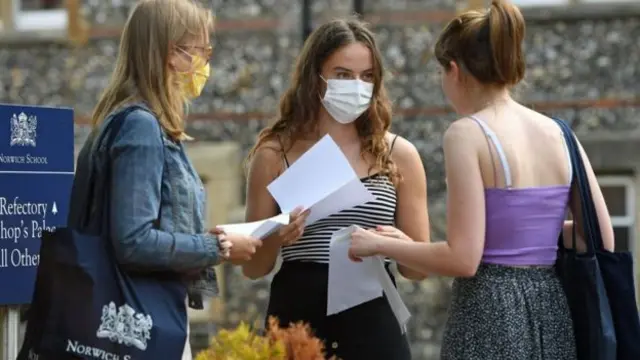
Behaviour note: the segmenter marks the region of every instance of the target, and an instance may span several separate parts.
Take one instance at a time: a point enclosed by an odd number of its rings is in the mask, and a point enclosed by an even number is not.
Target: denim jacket
[[[110,149],[96,141],[116,114],[125,108],[117,110],[104,121],[97,131],[93,131],[83,147],[78,157],[69,213],[68,227],[76,228],[83,202],[79,197],[86,192],[80,190],[88,185],[89,172],[96,166],[100,178],[100,164],[110,160],[112,165],[112,178],[110,192],[109,232],[119,262],[126,267],[159,271],[173,271],[189,275],[189,306],[196,309],[203,309],[203,295],[213,296],[217,294],[217,280],[212,266],[219,262],[218,242],[215,236],[207,233],[205,226],[205,195],[203,185],[191,162],[186,155],[183,144],[170,140],[162,130],[156,117],[142,104],[135,104],[139,107],[127,115],[120,131]],[[96,223],[102,219],[89,219],[89,223]]]

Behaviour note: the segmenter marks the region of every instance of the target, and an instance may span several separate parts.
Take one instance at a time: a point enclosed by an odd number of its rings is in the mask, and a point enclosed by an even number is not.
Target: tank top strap
[[[290,166],[289,162],[287,158],[286,153],[284,146],[284,142],[282,140],[280,136],[277,136],[279,142],[281,147],[283,164],[285,170],[289,168]]]
[[[505,180],[505,185],[507,188],[511,188],[512,184],[511,174],[510,169],[504,149],[501,144],[496,134],[486,123],[475,116],[468,116],[477,123],[481,128],[487,137],[491,142],[495,148],[496,152],[498,156],[503,169]]]
[[[569,181],[569,185],[571,185],[573,178],[573,173],[572,162],[568,144],[567,145],[567,141],[564,136],[564,133],[561,133],[563,141],[564,148],[567,160],[568,167]]]
[[[399,135],[396,134],[393,138],[389,147],[389,156],[393,150],[394,146]]]

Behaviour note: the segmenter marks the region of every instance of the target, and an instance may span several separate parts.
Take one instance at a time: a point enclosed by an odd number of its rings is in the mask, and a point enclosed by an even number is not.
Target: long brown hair
[[[184,112],[185,99],[177,89],[173,72],[168,71],[168,58],[173,46],[178,46],[190,36],[199,36],[206,31],[211,31],[213,27],[213,14],[192,0],[142,0],[135,5],[121,35],[120,46],[113,74],[107,87],[102,94],[92,116],[92,123],[94,127],[101,123],[110,113],[125,104],[137,100],[143,101],[157,117],[162,128],[172,139],[178,141],[187,138],[185,133]]]
[[[481,84],[503,86],[512,86],[518,84],[525,76],[525,62],[522,47],[525,34],[525,21],[519,9],[508,0],[493,0],[489,9],[485,11],[470,11],[460,14],[447,25],[441,34],[435,46],[435,56],[438,62],[448,71],[452,60],[461,68],[478,80]]]
[[[316,131],[317,118],[322,105],[320,99],[323,81],[320,77],[323,64],[336,50],[353,43],[362,43],[370,49],[373,59],[373,78],[374,89],[370,108],[358,118],[355,123],[361,143],[361,153],[374,155],[375,163],[370,167],[380,169],[381,173],[388,176],[395,184],[400,179],[397,170],[390,156],[389,145],[384,137],[390,128],[392,116],[391,104],[383,84],[384,71],[380,52],[377,46],[374,34],[367,28],[366,24],[356,19],[339,19],[323,24],[312,33],[306,41],[294,67],[289,87],[281,98],[279,109],[279,114],[274,123],[261,131],[255,145],[251,150],[247,158],[248,163],[257,150],[268,141],[276,139],[283,142],[284,152],[291,148],[295,142],[307,134]]]

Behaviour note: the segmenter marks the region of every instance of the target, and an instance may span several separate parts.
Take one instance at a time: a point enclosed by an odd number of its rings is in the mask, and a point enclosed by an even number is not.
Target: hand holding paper
[[[331,244],[330,255],[327,315],[335,314],[379,297],[384,293],[397,320],[402,331],[406,332],[406,325],[411,315],[401,298],[385,267],[383,258],[379,256],[372,256],[363,258],[358,262],[351,261],[347,255],[352,242],[351,237],[354,232],[367,232],[357,226],[350,226],[334,233]],[[359,254],[363,256],[375,253],[371,247]]]
[[[378,235],[370,231],[360,228],[356,228],[350,235],[350,246],[348,252],[351,259],[358,262],[361,262],[363,258],[369,257],[377,255],[378,241],[377,240]]]
[[[228,259],[232,262],[236,261],[240,262],[249,260],[254,253],[256,248],[262,245],[262,240],[279,229],[283,226],[289,223],[289,214],[283,214],[265,220],[248,223],[229,224],[217,226],[213,233],[217,233],[223,246],[225,241],[231,244],[226,246],[228,247]]]
[[[221,252],[221,256],[226,260],[236,264],[250,260],[258,247],[262,246],[262,241],[249,235],[245,235],[234,233],[227,234],[223,233],[218,235],[219,245],[219,251]]]
[[[234,233],[251,236],[261,240],[272,234],[283,226],[289,224],[289,214],[282,214],[263,220],[254,222],[220,225],[216,228],[222,229],[226,234]]]
[[[304,231],[305,227],[306,220],[310,212],[309,210],[303,211],[302,207],[297,207],[290,215],[290,223],[284,226],[279,229],[279,239],[278,239],[281,243],[281,245],[290,245],[297,241],[302,235]]]
[[[380,297],[383,295],[383,290],[382,285],[377,277],[377,273],[375,269],[376,264],[373,258],[368,258],[359,263],[354,262],[348,258],[348,251],[350,244],[350,237],[352,232],[360,228],[356,226],[351,226],[335,232],[331,238],[330,254],[327,307],[327,315],[332,315]]]

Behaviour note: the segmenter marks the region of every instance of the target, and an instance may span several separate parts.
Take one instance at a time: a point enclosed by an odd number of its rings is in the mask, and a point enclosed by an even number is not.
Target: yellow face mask
[[[180,72],[178,73],[181,89],[181,91],[186,98],[191,99],[199,97],[210,75],[210,64],[202,57],[195,55],[190,55],[192,59],[192,70],[187,72]]]

